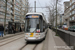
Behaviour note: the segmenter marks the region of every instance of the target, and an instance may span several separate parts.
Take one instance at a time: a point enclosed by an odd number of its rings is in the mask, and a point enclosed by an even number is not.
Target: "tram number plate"
[[[33,37],[34,33],[32,33],[31,32],[30,37]]]

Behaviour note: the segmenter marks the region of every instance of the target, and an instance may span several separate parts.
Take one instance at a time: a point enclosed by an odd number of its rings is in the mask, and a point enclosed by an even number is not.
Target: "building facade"
[[[69,17],[70,22],[70,26],[71,26],[75,25],[75,0],[70,0],[70,19]]]
[[[64,8],[65,6],[64,11],[64,17],[65,21],[64,19],[64,24],[67,24],[68,27],[71,26],[75,25],[75,0],[71,0],[67,2],[64,2]]]
[[[7,8],[6,19],[6,23],[7,25],[10,20],[11,22],[13,18],[14,22],[24,22],[25,14],[26,13],[28,12],[28,9],[24,7],[27,6],[28,6],[28,0],[7,0]],[[0,24],[4,25],[5,12],[5,6],[6,0],[0,0]]]
[[[65,3],[64,1],[64,20],[65,18],[64,23],[65,24],[69,27],[69,21],[70,11],[69,7],[70,5],[70,1],[66,1]]]
[[[4,24],[5,12],[5,0],[0,0],[0,24],[4,25],[2,24]],[[7,7],[7,11],[6,15],[7,13],[6,18],[6,23],[7,25],[9,20],[10,22],[11,14],[11,8],[10,10],[11,5],[12,4],[8,3],[7,4],[8,9]],[[8,1],[11,2],[10,0]]]

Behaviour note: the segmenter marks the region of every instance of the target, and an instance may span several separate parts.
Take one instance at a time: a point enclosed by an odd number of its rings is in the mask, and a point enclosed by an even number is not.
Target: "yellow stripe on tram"
[[[34,33],[32,33],[31,32],[30,37],[33,37]]]

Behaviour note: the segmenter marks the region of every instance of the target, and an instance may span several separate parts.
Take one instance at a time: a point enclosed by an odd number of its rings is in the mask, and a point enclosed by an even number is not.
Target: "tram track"
[[[38,44],[37,43],[33,49],[34,50],[35,50]]]
[[[22,35],[13,36],[15,37],[7,38],[7,39],[4,39],[0,41],[0,43],[13,39]],[[23,34],[22,34],[23,35]]]
[[[18,50],[23,50],[25,48],[27,48],[25,47],[29,44],[26,42],[26,44]],[[35,50],[38,44],[35,44],[34,48],[30,50]]]
[[[5,37],[0,38],[0,40],[2,40],[13,37],[18,35],[25,34],[21,32],[22,33],[17,33],[13,35]]]
[[[0,47],[1,47],[12,42],[22,38],[25,36],[21,36],[20,38],[15,39],[11,41],[9,41],[6,43],[0,45]]]
[[[26,45],[28,45],[26,41],[26,44],[22,47],[18,50],[22,50]]]

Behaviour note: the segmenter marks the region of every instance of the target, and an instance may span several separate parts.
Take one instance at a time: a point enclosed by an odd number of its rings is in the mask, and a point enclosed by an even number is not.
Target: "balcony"
[[[68,21],[71,22],[75,22],[75,20],[70,20],[72,21]]]
[[[75,17],[73,16],[71,17],[70,18],[70,22],[75,22]]]
[[[2,8],[0,8],[1,13],[2,12],[4,12],[6,11]]]

